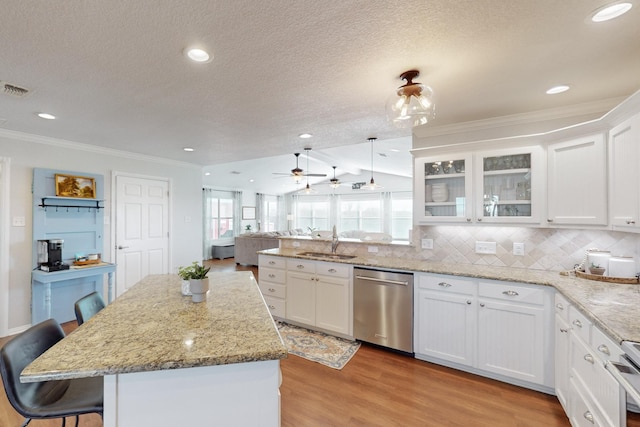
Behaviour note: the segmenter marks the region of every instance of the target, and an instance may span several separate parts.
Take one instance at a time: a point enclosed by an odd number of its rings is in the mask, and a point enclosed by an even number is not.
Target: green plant
[[[595,268],[603,268],[598,264],[594,264],[592,261],[591,266],[590,268],[594,269]]]
[[[195,280],[202,279],[206,278],[209,271],[210,267],[205,268],[204,265],[200,265],[194,261],[191,265],[187,266],[182,266],[178,268],[178,275],[184,280]]]

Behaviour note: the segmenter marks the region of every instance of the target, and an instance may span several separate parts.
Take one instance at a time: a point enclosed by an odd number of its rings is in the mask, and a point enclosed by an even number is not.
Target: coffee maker
[[[64,241],[61,239],[51,239],[47,240],[37,240],[38,267],[40,270],[49,272],[69,269],[69,265],[62,262],[62,249]]]

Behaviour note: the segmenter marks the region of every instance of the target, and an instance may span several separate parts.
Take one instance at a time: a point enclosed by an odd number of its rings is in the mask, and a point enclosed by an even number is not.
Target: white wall
[[[171,252],[170,271],[175,271],[178,266],[188,264],[195,260],[201,260],[202,224],[202,167],[185,163],[177,163],[161,159],[96,148],[91,146],[14,132],[0,130],[0,156],[11,159],[10,178],[10,209],[8,221],[17,216],[25,216],[26,227],[10,227],[9,247],[9,275],[8,294],[0,296],[0,301],[8,298],[9,312],[0,314],[8,318],[8,331],[14,333],[30,325],[30,319],[32,235],[31,229],[32,219],[32,182],[33,168],[46,168],[103,174],[105,178],[105,215],[111,215],[111,175],[113,171],[158,177],[165,177],[171,179],[171,191],[170,248]],[[103,259],[111,262],[111,225],[105,225]],[[191,222],[185,222],[185,217],[191,217]],[[112,217],[108,224],[115,224]]]

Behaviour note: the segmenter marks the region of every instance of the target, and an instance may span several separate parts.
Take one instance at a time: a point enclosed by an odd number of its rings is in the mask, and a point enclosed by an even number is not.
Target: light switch
[[[425,238],[426,239],[422,239],[421,244],[421,248],[424,249],[433,249],[433,239],[429,239]]]
[[[513,243],[513,250],[512,248],[513,255],[518,256],[524,256],[525,254],[525,248],[524,243]]]

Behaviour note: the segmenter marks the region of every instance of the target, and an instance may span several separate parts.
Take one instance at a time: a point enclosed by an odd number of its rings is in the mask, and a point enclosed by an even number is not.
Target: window
[[[410,232],[412,228],[412,219],[413,201],[411,192],[396,192],[391,194],[391,232],[393,239],[400,240],[411,240]]]
[[[376,198],[368,200],[359,200],[352,198],[341,198],[339,202],[339,223],[338,228],[343,231],[358,230],[372,232],[383,232],[382,211],[382,203],[378,195]]]
[[[235,212],[236,196],[233,192],[205,189],[204,194],[204,215],[205,242],[220,239],[230,239],[234,237],[235,223]]]
[[[304,229],[306,231],[310,229],[323,230],[330,230],[329,219],[329,200],[325,198],[320,200],[304,197],[303,199],[298,198],[296,205],[297,212],[296,219],[296,227]]]
[[[278,216],[278,200],[276,196],[264,195],[262,201],[261,219],[260,230],[265,232],[274,231],[278,230],[279,217]]]

